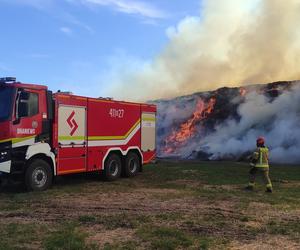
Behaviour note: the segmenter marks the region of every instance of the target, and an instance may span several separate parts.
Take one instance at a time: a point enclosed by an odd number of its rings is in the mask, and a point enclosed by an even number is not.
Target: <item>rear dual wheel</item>
[[[109,181],[113,181],[119,178],[121,174],[122,164],[119,155],[115,154],[110,154],[112,155],[109,155],[105,162],[104,171],[104,175],[106,180]]]
[[[105,179],[108,181],[113,181],[117,179],[121,176],[122,168],[122,162],[121,157],[117,154],[112,154],[105,160],[104,173]],[[123,175],[126,177],[132,177],[136,175],[140,170],[141,166],[141,162],[139,157],[136,153],[132,152],[129,152],[126,157],[124,161],[123,171]]]
[[[126,155],[124,170],[124,175],[127,177],[132,177],[137,175],[140,170],[141,166],[140,158],[139,157],[135,152],[129,152],[127,156]]]

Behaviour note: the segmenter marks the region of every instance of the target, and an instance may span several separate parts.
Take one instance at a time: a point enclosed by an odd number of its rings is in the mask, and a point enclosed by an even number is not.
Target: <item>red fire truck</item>
[[[47,189],[51,184],[54,177],[66,174],[101,171],[106,179],[112,181],[122,176],[129,177],[134,176],[142,169],[142,165],[153,160],[155,156],[155,134],[156,106],[152,105],[119,101],[108,99],[83,97],[61,92],[53,94],[46,86],[20,83],[13,77],[0,78],[0,178],[15,177],[21,177],[25,182],[27,189],[37,191]]]

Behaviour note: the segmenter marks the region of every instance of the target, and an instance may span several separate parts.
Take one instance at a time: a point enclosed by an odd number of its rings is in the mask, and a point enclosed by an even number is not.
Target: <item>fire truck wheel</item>
[[[113,181],[119,178],[121,174],[121,161],[120,157],[116,154],[112,154],[106,159],[105,164],[105,171],[104,169],[105,179],[108,181]]]
[[[48,163],[43,160],[39,159],[37,159],[32,161],[26,171],[25,178],[25,182],[26,186],[29,191],[41,191],[45,190],[50,187],[52,183],[53,175],[51,169],[51,168]]]
[[[139,156],[135,153],[134,152],[130,152],[126,157],[125,162],[125,169],[124,173],[125,177],[131,177],[135,176],[139,172],[141,165]]]

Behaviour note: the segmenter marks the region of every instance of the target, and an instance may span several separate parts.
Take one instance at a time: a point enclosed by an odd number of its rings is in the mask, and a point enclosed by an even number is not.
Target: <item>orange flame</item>
[[[166,144],[164,151],[166,154],[174,153],[178,147],[182,146],[184,143],[196,133],[196,124],[201,121],[207,118],[209,114],[213,111],[216,102],[216,98],[212,97],[207,103],[200,99],[197,103],[195,112],[193,114],[192,118],[180,125],[180,129],[178,130],[173,129],[172,133],[165,139],[165,146]]]

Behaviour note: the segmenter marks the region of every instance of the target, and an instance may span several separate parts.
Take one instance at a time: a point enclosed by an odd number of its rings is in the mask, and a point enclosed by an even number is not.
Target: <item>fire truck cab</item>
[[[151,162],[155,156],[155,141],[156,105],[118,101],[102,98],[91,98],[59,92],[54,94],[45,86],[17,82],[14,77],[0,78],[0,178],[21,178],[25,183],[28,190],[38,191],[47,189],[52,183],[54,177],[66,174],[101,171],[107,180],[115,180],[121,176],[132,177],[142,170],[142,165]]]

